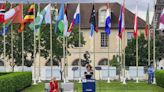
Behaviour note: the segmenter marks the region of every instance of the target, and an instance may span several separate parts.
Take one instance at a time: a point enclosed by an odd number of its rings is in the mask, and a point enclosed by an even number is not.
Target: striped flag
[[[120,9],[120,13],[118,25],[119,27],[119,31],[118,35],[121,40],[122,38],[122,33],[124,32],[125,28],[124,15],[124,1]]]
[[[148,39],[149,29],[149,5],[147,11],[146,16],[146,20],[145,33],[145,38]]]
[[[0,23],[3,23],[4,21],[5,8],[5,4],[2,4],[0,8]]]
[[[73,17],[73,19],[68,30],[67,35],[68,37],[72,31],[74,25],[75,25],[79,24],[80,18],[80,5],[78,4],[76,11]]]
[[[24,29],[26,23],[28,23],[33,22],[34,18],[34,9],[35,5],[33,3],[33,6],[32,4],[28,10],[28,13],[24,18],[23,22],[21,23],[19,27],[18,32],[22,32]]]
[[[111,22],[111,18],[110,13],[109,6],[107,6],[106,18],[105,27],[105,31],[108,36],[110,35]]]
[[[136,12],[134,18],[134,32],[133,33],[135,40],[138,35],[138,22],[137,15],[138,17],[137,12],[137,5],[136,8]]]

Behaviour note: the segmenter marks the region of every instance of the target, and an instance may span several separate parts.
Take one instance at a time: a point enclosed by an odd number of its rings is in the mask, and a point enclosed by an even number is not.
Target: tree
[[[141,34],[138,38],[138,50],[139,54],[138,59],[139,66],[147,66],[148,64],[148,44],[147,40],[145,40],[144,34]],[[135,66],[136,64],[136,41],[133,37],[131,40],[128,40],[127,46],[125,50],[125,56],[126,62],[126,66]],[[162,46],[162,45],[164,41],[164,39],[161,37],[157,35],[159,35],[157,32],[156,37],[156,60],[159,60],[159,58],[164,57],[164,50]],[[153,60],[153,39],[151,36],[150,47],[150,58],[152,62]]]

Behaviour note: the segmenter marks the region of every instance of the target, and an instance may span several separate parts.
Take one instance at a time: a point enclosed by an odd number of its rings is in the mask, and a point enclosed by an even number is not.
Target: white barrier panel
[[[112,78],[116,77],[116,67],[111,67],[105,66],[101,66],[102,70],[101,71],[101,79],[106,80],[108,79],[108,77]]]
[[[5,67],[4,66],[0,66],[0,72],[5,72]]]
[[[137,75],[137,69],[136,71],[137,68],[133,66],[130,66],[129,69],[129,77],[133,79],[135,79]],[[138,77],[144,77],[144,67],[143,66],[139,66],[138,69]]]

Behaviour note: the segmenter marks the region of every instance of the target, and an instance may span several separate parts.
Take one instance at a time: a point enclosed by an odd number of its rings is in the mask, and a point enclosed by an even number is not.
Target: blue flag
[[[56,24],[54,31],[55,33],[58,27],[59,22],[62,20],[64,20],[64,4],[62,3],[60,7],[59,13]]]
[[[107,14],[106,17],[105,27],[105,31],[108,37],[110,34],[111,22],[111,18],[109,14],[110,14],[109,8],[108,7],[106,14]]]

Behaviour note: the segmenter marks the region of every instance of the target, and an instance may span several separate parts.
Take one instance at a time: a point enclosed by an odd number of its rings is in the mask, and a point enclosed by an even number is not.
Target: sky
[[[131,12],[135,13],[136,9],[136,4],[138,8],[138,16],[143,19],[146,20],[146,14],[148,6],[149,4],[149,9],[150,13],[149,11],[150,19],[149,17],[150,21],[151,24],[152,20],[154,13],[154,4],[155,0],[125,0],[125,7],[131,11]],[[122,4],[122,1],[124,0],[109,0],[112,2],[117,2],[121,4]]]

